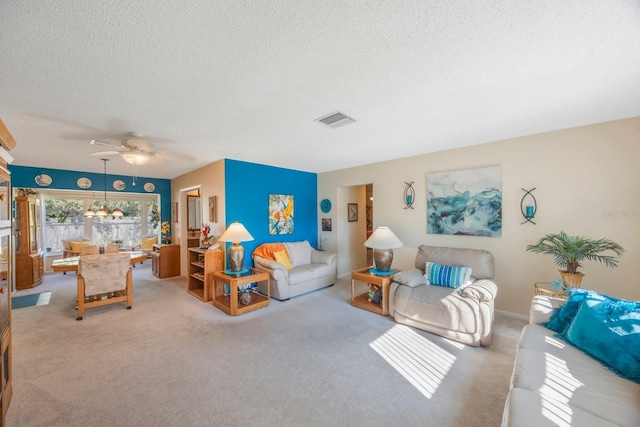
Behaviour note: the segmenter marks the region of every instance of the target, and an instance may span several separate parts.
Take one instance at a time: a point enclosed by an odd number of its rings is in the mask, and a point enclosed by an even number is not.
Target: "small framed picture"
[[[358,221],[358,204],[356,203],[348,203],[348,222],[351,222]]]
[[[178,222],[178,204],[177,202],[173,202],[172,205],[172,214],[171,212],[173,222],[176,223]]]
[[[332,231],[332,219],[330,218],[322,218],[322,231]]]

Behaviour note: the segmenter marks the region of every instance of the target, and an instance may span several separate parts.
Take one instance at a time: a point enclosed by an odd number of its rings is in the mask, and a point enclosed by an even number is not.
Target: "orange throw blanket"
[[[288,251],[286,251],[286,246],[282,243],[266,243],[260,245],[253,251],[253,255],[257,255],[263,258],[272,260],[276,260],[274,252],[281,251],[285,251],[288,255]]]

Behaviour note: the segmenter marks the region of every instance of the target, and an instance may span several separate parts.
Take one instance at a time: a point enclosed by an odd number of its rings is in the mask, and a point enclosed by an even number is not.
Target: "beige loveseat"
[[[418,248],[414,269],[402,271],[396,274],[390,288],[389,303],[390,314],[398,322],[474,346],[489,345],[491,341],[494,312],[494,301],[497,294],[497,285],[493,282],[494,270],[494,257],[490,252],[482,250],[436,247],[423,245]],[[471,269],[470,276],[466,283],[457,288],[428,284],[425,275],[425,268],[427,261],[445,266],[467,267]]]
[[[314,290],[333,285],[337,275],[337,256],[332,253],[316,250],[306,241],[262,244],[255,249],[252,256],[256,269],[270,273],[271,289],[271,297],[280,300],[285,300]],[[258,291],[266,295],[265,283],[261,281],[258,285]],[[286,253],[286,258],[282,259],[283,249]],[[287,257],[291,268],[287,268]],[[282,262],[276,261],[277,256]]]
[[[563,306],[565,300],[544,296],[535,296],[532,301],[529,324],[523,328],[518,345],[510,389],[505,405],[502,426],[509,427],[584,426],[640,426],[640,385],[621,377],[587,354],[557,336],[556,332],[540,325],[550,319],[554,309]]]

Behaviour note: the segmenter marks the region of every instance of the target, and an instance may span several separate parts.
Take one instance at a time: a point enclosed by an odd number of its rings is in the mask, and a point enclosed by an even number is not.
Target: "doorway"
[[[367,249],[364,244],[368,237],[368,229],[373,227],[373,184],[360,184],[355,186],[339,187],[337,193],[336,215],[337,231],[338,271],[339,277],[350,274],[353,270],[365,267],[373,263],[368,261]],[[369,190],[372,196],[366,195]]]

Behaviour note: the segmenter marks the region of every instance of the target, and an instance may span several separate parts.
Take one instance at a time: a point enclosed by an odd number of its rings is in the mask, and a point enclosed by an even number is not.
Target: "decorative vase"
[[[247,292],[242,292],[239,297],[239,300],[242,305],[248,305],[251,303],[252,299],[251,293]]]
[[[199,243],[199,247],[203,249],[207,249],[209,246],[209,240],[207,235],[205,234],[201,234],[200,236]]]
[[[565,271],[559,271],[562,279],[565,286],[569,287],[580,288],[581,286],[581,281],[584,276],[584,274],[580,272],[574,273],[569,273]]]

